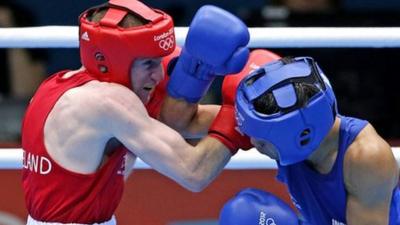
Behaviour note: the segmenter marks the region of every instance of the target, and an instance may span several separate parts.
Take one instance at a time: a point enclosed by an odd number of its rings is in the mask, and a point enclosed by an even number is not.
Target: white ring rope
[[[249,28],[251,39],[248,47],[254,48],[258,47],[277,48],[298,48],[307,47],[311,48],[324,47],[330,48],[335,47],[350,47],[354,48],[361,47],[372,48],[395,47],[400,47],[400,27],[384,28],[371,27],[367,28],[352,27],[350,28]],[[0,48],[78,48],[78,27],[74,26],[44,26],[42,27],[10,28],[0,28]],[[253,149],[245,152],[241,151],[233,157],[226,167],[228,169],[275,169],[276,165],[275,161],[270,159],[267,156],[261,155],[257,150]],[[22,169],[22,149],[0,149],[0,169]],[[177,43],[183,45],[188,29],[187,27],[175,27]],[[392,149],[399,166],[400,164],[400,147],[393,147]],[[150,167],[142,161],[138,160],[134,168],[146,169]]]
[[[390,27],[386,28],[378,27],[368,27],[324,28],[320,27],[310,28],[249,28],[251,39],[248,46],[252,48],[264,47],[265,48],[300,48],[307,47],[312,48],[325,47],[329,48],[340,47],[347,47],[358,48],[362,47],[371,48],[396,47],[400,47],[400,27]],[[45,26],[41,27],[11,28],[0,28],[0,48],[74,48],[78,47],[78,27],[74,26]],[[187,27],[175,27],[177,43],[182,45],[186,36],[188,29]]]
[[[256,149],[252,149],[248,151],[240,151],[234,156],[232,158],[225,168],[226,169],[242,169],[240,170],[249,169],[276,169],[277,166],[275,161],[260,153]],[[23,153],[22,149],[0,149],[0,169],[22,169],[22,161]],[[400,147],[392,147],[393,153],[399,166],[400,166]],[[151,169],[148,165],[139,159],[138,159],[134,167],[140,169]]]

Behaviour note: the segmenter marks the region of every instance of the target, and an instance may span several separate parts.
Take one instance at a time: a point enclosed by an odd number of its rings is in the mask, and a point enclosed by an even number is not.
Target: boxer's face
[[[132,83],[133,91],[141,100],[144,104],[148,103],[153,92],[157,84],[164,79],[164,73],[161,61],[162,58],[144,58],[140,59],[136,59],[131,68],[131,79]]]
[[[259,152],[268,156],[272,159],[277,160],[279,159],[279,157],[277,149],[272,144],[267,141],[260,139],[251,138],[251,142],[253,145]]]

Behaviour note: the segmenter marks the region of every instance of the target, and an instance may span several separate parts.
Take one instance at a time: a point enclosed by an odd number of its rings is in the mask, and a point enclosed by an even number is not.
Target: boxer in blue
[[[270,218],[280,218],[282,211],[287,212],[283,217],[292,218],[294,212],[282,205],[268,199],[277,198],[267,193],[260,195],[257,190],[252,190],[258,198],[244,197],[240,194],[227,203],[221,213],[221,225],[282,224],[342,225],[356,225],[379,224],[400,225],[400,194],[398,186],[398,167],[390,147],[377,133],[367,121],[338,114],[335,96],[329,81],[315,61],[311,57],[284,58],[264,65],[244,77],[250,69],[244,69],[241,74],[226,79],[223,83],[240,83],[237,89],[235,102],[238,124],[241,131],[251,137],[251,141],[258,151],[276,160],[278,165],[278,179],[286,184],[293,202],[305,222],[268,223],[251,222],[258,213],[251,213],[235,208],[245,206],[239,201],[248,201],[247,205],[260,204],[254,210],[266,209],[267,206],[279,208],[269,212]],[[274,211],[279,211],[280,215],[275,215]]]

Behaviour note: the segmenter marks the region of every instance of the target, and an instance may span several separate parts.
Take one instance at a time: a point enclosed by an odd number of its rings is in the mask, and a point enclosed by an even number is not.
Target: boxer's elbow
[[[216,166],[212,160],[208,160],[205,156],[203,160],[186,160],[183,168],[184,173],[182,177],[185,184],[184,187],[193,192],[200,192],[206,188],[214,179],[219,173],[223,168],[220,166]],[[215,161],[218,162],[220,161]]]
[[[210,181],[209,177],[205,176],[202,174],[195,174],[195,173],[188,176],[187,176],[184,182],[184,184],[181,184],[188,190],[194,192],[200,192],[204,190],[208,185],[210,182]]]
[[[186,189],[192,192],[197,193],[203,191],[206,186],[207,185],[199,185],[195,184],[192,184],[185,186]]]

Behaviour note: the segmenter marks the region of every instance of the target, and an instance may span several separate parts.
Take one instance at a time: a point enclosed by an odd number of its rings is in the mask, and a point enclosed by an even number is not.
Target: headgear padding
[[[82,63],[89,72],[100,81],[119,83],[131,89],[131,79],[130,72],[131,66],[135,59],[142,58],[156,58],[168,55],[175,49],[175,42],[174,27],[172,19],[169,15],[159,10],[152,9],[140,2],[135,0],[110,0],[108,4],[95,7],[87,10],[80,15],[80,30],[79,32],[80,52]],[[129,14],[135,15],[141,17],[149,23],[140,26],[126,27],[122,27],[118,24]],[[89,21],[88,17],[97,11],[107,7],[107,11],[103,18],[98,22]]]
[[[274,145],[278,152],[280,165],[289,165],[306,159],[313,152],[317,149],[322,141],[330,130],[334,123],[336,115],[336,100],[331,86],[328,80],[311,57],[301,57],[292,59],[290,62],[284,62],[280,60],[267,64],[252,73],[242,80],[238,88],[236,106],[238,125],[241,131],[248,135],[257,139],[262,139],[267,141]],[[266,114],[256,111],[254,105],[254,101],[266,92],[271,93],[276,101],[279,112],[271,114]],[[306,105],[302,106],[298,104],[299,99],[296,94],[294,84],[295,82],[313,84],[319,91],[307,101]]]

